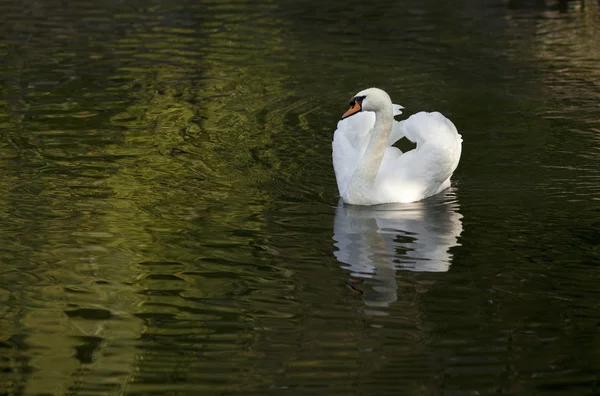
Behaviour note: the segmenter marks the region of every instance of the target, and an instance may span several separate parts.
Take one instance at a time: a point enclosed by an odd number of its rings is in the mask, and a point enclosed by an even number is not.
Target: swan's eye
[[[353,98],[349,101],[349,106],[351,107],[357,104],[360,106],[362,106],[362,102],[366,96],[357,96]]]
[[[362,111],[362,97],[355,97],[350,100],[349,104],[351,108],[342,115],[342,119],[344,119],[361,111]]]

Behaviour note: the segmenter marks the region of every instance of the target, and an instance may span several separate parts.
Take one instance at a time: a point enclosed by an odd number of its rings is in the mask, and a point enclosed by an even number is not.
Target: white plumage
[[[351,100],[352,107],[338,123],[332,144],[333,152],[333,163],[340,195],[345,203],[359,205],[370,205],[386,203],[417,201],[438,193],[450,186],[450,179],[460,160],[462,139],[453,123],[438,112],[429,113],[421,112],[413,115],[404,121],[395,121],[393,117],[401,113],[401,106],[392,104],[391,100],[385,91],[375,88],[371,88],[360,92]],[[392,145],[403,136],[416,144],[416,148],[404,153]]]

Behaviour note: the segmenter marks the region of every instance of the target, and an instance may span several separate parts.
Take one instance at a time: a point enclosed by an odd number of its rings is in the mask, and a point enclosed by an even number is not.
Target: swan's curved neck
[[[393,123],[393,111],[390,103],[390,106],[375,112],[376,119],[370,139],[365,151],[350,181],[345,194],[349,200],[345,202],[360,201],[364,191],[365,195],[373,186],[387,146]]]

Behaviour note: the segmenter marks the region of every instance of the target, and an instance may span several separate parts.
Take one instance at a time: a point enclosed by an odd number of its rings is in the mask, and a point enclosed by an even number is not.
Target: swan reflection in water
[[[365,288],[362,297],[365,304],[374,307],[385,307],[397,300],[397,287],[395,272],[401,270],[428,272],[448,272],[452,259],[451,248],[459,245],[458,238],[462,232],[462,215],[458,213],[459,207],[453,188],[422,201],[406,204],[391,204],[371,206],[345,206],[341,201],[336,210],[334,224],[334,244],[338,250],[334,252],[335,257],[344,264],[343,268],[349,270],[354,278],[361,278]]]

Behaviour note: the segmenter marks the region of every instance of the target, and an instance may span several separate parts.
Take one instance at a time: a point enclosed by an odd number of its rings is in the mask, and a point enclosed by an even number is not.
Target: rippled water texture
[[[434,1],[183,0],[117,1],[0,0],[0,73],[3,83],[0,113],[0,395],[270,395],[473,395],[477,394],[586,395],[600,394],[600,110],[600,7],[597,1]],[[331,135],[352,94],[369,86],[382,87],[410,113],[437,109],[453,120],[464,138],[463,156],[450,189],[421,203],[364,208],[339,205],[331,161]]]

